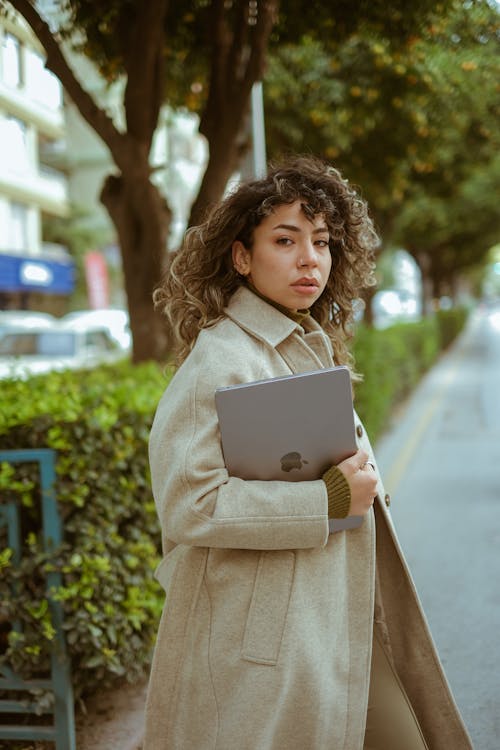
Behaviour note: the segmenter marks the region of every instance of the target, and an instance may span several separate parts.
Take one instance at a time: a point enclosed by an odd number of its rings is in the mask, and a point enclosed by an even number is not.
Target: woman
[[[224,464],[214,399],[215,388],[350,363],[345,336],[352,319],[352,303],[362,288],[371,285],[377,239],[364,202],[334,168],[314,159],[301,157],[272,169],[266,178],[243,184],[219,204],[202,225],[190,230],[155,300],[167,316],[177,341],[180,366],[159,405],[151,433],[150,452],[153,491],[163,531],[164,558],[156,573],[167,594],[149,683],[144,750],[368,750],[462,750],[471,746],[438,659],[390,519],[386,496],[365,431],[356,415],[358,452],[312,482],[246,481],[229,476]],[[329,535],[329,518],[363,515],[361,527]]]

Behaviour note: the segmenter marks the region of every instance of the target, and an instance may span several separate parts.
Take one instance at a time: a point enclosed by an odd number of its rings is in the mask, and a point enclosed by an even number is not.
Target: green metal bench
[[[53,626],[56,632],[53,643],[50,676],[46,679],[23,680],[8,667],[0,667],[0,691],[8,691],[21,696],[16,700],[0,700],[0,739],[21,740],[41,740],[54,742],[57,750],[76,750],[74,719],[74,704],[69,659],[67,654],[63,628],[63,615],[61,603],[48,598]],[[34,450],[16,450],[0,451],[0,461],[12,464],[29,463],[38,463],[40,477],[42,532],[44,550],[49,551],[57,547],[62,541],[61,522],[54,490],[55,476],[55,452],[48,449]],[[51,690],[54,700],[50,712],[54,717],[51,725],[17,723],[13,724],[1,724],[1,714],[24,715],[34,722],[35,704],[29,697],[29,691],[36,689]],[[7,527],[7,544],[13,551],[12,563],[19,566],[22,552],[20,508],[16,501],[0,502],[0,526]],[[60,573],[47,573],[47,590],[61,585]],[[19,623],[12,623],[13,629],[19,629]]]

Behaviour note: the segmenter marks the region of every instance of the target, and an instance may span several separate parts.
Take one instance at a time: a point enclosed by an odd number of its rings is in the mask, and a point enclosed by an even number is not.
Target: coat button
[[[356,428],[356,433],[359,438],[361,438],[363,435],[363,430],[362,426],[358,424]]]
[[[384,500],[385,502],[386,507],[389,507],[391,503],[391,499],[389,494],[385,494]]]

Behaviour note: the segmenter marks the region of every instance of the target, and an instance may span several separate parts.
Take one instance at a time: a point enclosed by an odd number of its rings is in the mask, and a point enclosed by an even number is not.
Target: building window
[[[2,144],[3,160],[3,164],[11,171],[18,174],[27,172],[30,168],[30,162],[28,144],[28,135],[26,123],[15,117],[10,116],[0,121],[0,136]]]
[[[57,110],[61,108],[62,104],[62,88],[60,83],[54,74],[45,67],[45,62],[44,58],[33,50],[26,49],[26,84],[27,94],[37,102],[52,110]]]
[[[23,204],[12,202],[10,205],[10,216],[8,222],[8,249],[14,251],[24,251],[28,249],[28,208]]]
[[[21,45],[18,39],[13,35],[6,33],[3,40],[2,49],[2,77],[5,84],[16,89],[22,85]]]

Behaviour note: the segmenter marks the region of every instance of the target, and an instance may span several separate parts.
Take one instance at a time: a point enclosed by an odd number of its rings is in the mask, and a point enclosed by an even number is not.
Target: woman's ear
[[[242,276],[248,276],[250,272],[250,254],[241,241],[238,240],[233,242],[232,247],[232,259],[235,270]]]

